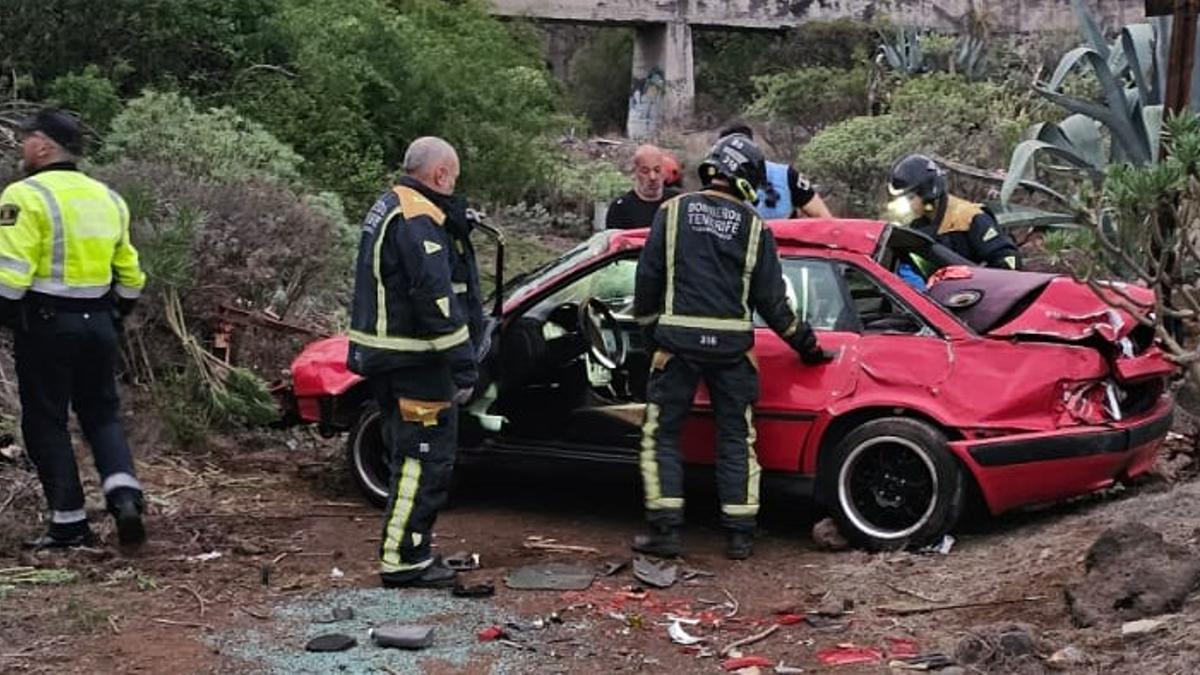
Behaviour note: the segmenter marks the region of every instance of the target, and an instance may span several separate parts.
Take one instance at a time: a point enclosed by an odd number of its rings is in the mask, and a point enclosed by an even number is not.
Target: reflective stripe
[[[464,283],[452,283],[452,292],[456,294],[462,294],[468,292],[468,284]]]
[[[658,426],[659,405],[652,403],[648,403],[645,410],[645,418],[642,428],[642,436],[639,460],[644,485],[645,503],[647,509],[655,509],[661,497],[661,489],[655,452],[655,436]]]
[[[140,491],[142,488],[140,482],[131,474],[124,472],[118,472],[107,477],[103,480],[102,487],[102,492],[106,494],[114,490],[121,488],[131,488]]]
[[[674,308],[675,260],[678,229],[678,200],[671,200],[668,204],[668,209],[666,217],[666,276],[667,285],[665,294],[664,311],[668,314],[672,313]]]
[[[52,226],[52,251],[50,275],[50,280],[65,284],[65,266],[66,252],[65,229],[59,204],[51,191],[45,186],[34,179],[30,178],[24,181],[40,193],[47,204]],[[81,296],[64,296],[68,297],[83,297]]]
[[[800,325],[800,321],[798,317],[794,319],[780,336],[785,339],[791,337],[797,333]]]
[[[60,524],[70,524],[85,521],[87,517],[85,509],[79,509],[70,511],[59,511],[55,510],[51,512],[51,519],[53,523]]]
[[[385,571],[402,571],[427,566],[430,561],[416,564],[407,564],[402,562],[400,556],[401,541],[412,510],[419,485],[422,467],[420,461],[406,456],[397,480],[396,491],[391,513],[387,523],[385,540],[382,549],[382,565]]]
[[[32,266],[29,262],[16,258],[5,256],[0,256],[0,268],[11,270],[23,274],[28,274],[31,270]]]
[[[762,229],[762,220],[756,217],[752,221],[745,261],[744,263],[742,299],[741,300],[745,319],[750,320],[752,315],[748,301],[752,275],[757,261]]]
[[[126,206],[123,201],[115,190],[108,188],[108,192],[109,196],[117,210],[121,221],[122,232],[121,236],[124,240],[128,231],[130,217]]]
[[[717,318],[668,314],[664,314],[659,319],[660,325],[725,331],[742,331],[752,329],[752,321],[747,319]]]
[[[14,287],[7,285],[0,281],[0,297],[1,297],[11,300],[20,300],[25,294],[27,289]]]
[[[395,351],[410,352],[430,352],[445,351],[469,341],[469,331],[465,325],[451,334],[429,339],[372,335],[359,331],[350,331],[350,341],[364,346]]]
[[[757,461],[756,444],[757,434],[753,419],[752,406],[747,405],[745,411],[745,418],[747,426],[747,462],[748,466],[747,489],[747,504],[753,505],[756,511],[760,500],[760,490],[761,468]]]
[[[760,507],[756,504],[747,504],[745,505],[722,505],[721,508],[723,514],[731,516],[752,516],[757,515]]]
[[[387,313],[386,292],[381,271],[381,264],[382,246],[386,237],[388,226],[396,215],[401,211],[397,208],[387,214],[380,226],[380,230],[376,239],[373,251],[373,272],[376,285],[377,298],[376,315],[376,335],[386,335],[388,314]]]
[[[37,278],[32,281],[31,290],[50,295],[67,298],[73,298],[92,299],[104,297],[112,289],[112,285],[96,286],[86,286],[72,287],[63,282],[51,279]]]
[[[138,289],[118,284],[113,287],[113,289],[119,297],[126,299],[138,299],[141,295],[141,289]]]
[[[397,564],[381,563],[381,573],[387,573],[406,572],[420,570],[427,568],[433,563],[433,556],[419,563],[410,564],[402,563]]]
[[[684,498],[673,498],[661,497],[654,500],[647,500],[646,507],[649,510],[681,510],[684,505]]]

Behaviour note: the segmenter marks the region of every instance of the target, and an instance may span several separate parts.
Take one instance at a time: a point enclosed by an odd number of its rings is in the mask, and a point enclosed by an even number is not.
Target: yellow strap
[[[727,331],[743,331],[753,329],[753,324],[751,320],[743,318],[719,318],[669,314],[664,314],[659,319],[659,325],[699,329]]]
[[[350,331],[350,339],[353,343],[368,347],[403,352],[434,352],[445,351],[465,343],[469,340],[469,329],[464,326],[450,334],[428,339],[374,335],[354,330]]]

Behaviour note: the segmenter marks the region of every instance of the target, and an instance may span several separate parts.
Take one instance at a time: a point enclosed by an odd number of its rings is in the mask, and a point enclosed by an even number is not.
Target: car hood
[[[1116,306],[1133,304],[1149,312],[1155,302],[1153,292],[1147,288],[1110,282],[1095,289],[1070,277],[1062,275],[955,266],[944,268],[931,278],[928,289],[930,296],[954,313],[976,332],[993,337],[1046,339],[1081,343],[1097,336],[1107,342],[1119,342],[1139,325],[1131,313]]]

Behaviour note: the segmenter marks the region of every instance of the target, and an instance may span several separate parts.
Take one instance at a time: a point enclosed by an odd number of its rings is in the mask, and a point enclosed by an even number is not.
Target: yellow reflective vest
[[[0,195],[0,297],[19,300],[29,290],[57,297],[74,298],[99,298],[114,290],[122,298],[138,298],[145,284],[145,276],[139,264],[138,253],[129,240],[130,218],[127,204],[114,190],[76,170],[56,167],[9,185]]]

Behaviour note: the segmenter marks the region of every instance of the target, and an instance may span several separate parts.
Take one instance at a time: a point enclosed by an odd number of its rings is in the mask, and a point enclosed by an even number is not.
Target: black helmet
[[[744,135],[735,134],[719,139],[699,167],[699,173],[702,184],[707,187],[715,178],[722,178],[728,181],[741,195],[745,200],[753,202],[757,197],[756,188],[766,180],[765,158],[762,152],[754,142]]]
[[[946,194],[946,186],[945,171],[928,156],[913,154],[904,157],[894,164],[890,174],[889,191],[893,197],[914,194],[927,203],[932,204]]]

